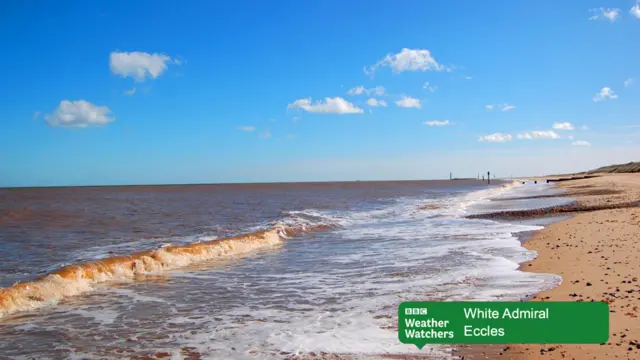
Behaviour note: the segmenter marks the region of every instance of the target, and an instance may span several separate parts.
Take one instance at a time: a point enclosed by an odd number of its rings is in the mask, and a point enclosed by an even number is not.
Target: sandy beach
[[[639,316],[640,294],[640,245],[637,241],[640,236],[640,209],[636,206],[640,198],[640,174],[608,174],[601,177],[561,182],[556,185],[567,190],[567,195],[577,200],[576,204],[543,212],[512,212],[504,215],[508,218],[525,218],[543,215],[572,214],[571,218],[551,225],[533,235],[531,239],[525,243],[525,247],[538,252],[539,256],[531,262],[522,264],[522,269],[529,272],[558,274],[563,278],[562,284],[551,290],[537,294],[532,301],[607,301],[610,305],[610,339],[605,345],[560,345],[556,344],[487,346],[464,349],[462,357],[468,359],[640,359],[640,322]]]

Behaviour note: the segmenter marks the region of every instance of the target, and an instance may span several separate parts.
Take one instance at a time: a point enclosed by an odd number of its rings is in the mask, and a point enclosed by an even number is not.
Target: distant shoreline
[[[429,179],[389,180],[359,180],[337,181],[302,181],[280,182],[239,182],[217,183],[187,183],[181,184],[177,183],[161,184],[138,184],[116,185],[66,185],[44,186],[28,186],[0,187],[0,191],[5,190],[30,189],[47,189],[104,188],[123,188],[134,187],[138,188],[145,187],[192,187],[215,186],[262,186],[285,185],[306,185],[339,184],[356,184],[369,183],[373,184],[380,183],[406,183],[437,182],[446,183],[454,180],[471,181],[482,183],[486,183],[488,181],[474,178],[455,178],[453,179]],[[512,180],[497,178],[490,181],[493,182],[507,182]]]

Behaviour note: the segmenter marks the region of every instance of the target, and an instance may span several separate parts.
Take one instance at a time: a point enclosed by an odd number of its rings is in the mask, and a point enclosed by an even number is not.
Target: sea
[[[564,197],[525,199],[532,196],[561,193],[548,184],[494,179],[490,184],[477,180],[415,181],[94,187],[26,188],[0,189],[0,359],[309,359],[331,354],[361,358],[406,355],[448,356],[452,350],[443,346],[419,348],[399,342],[397,332],[397,308],[402,301],[519,301],[557,285],[562,279],[554,274],[537,274],[520,271],[519,264],[535,258],[536,253],[523,247],[524,235],[543,228],[545,221],[508,222],[465,218],[471,214],[538,208],[570,202]]]

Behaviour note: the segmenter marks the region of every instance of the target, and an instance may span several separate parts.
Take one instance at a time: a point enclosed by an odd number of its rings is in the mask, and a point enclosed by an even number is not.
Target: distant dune
[[[640,162],[630,162],[626,164],[620,164],[612,165],[601,167],[597,169],[589,171],[589,173],[636,173],[640,172]]]

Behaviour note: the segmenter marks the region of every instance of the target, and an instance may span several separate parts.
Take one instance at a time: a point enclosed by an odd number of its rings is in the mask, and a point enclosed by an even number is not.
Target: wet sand
[[[595,178],[558,183],[558,187],[566,189],[569,196],[575,198],[577,202],[559,210],[548,210],[549,214],[574,214],[571,218],[551,225],[538,232],[523,245],[538,252],[539,256],[531,262],[522,264],[522,270],[540,273],[551,273],[563,276],[562,284],[551,290],[537,294],[532,301],[607,301],[610,305],[610,339],[605,345],[560,345],[556,344],[532,345],[472,346],[461,350],[461,358],[472,359],[640,359],[640,242],[640,208],[637,204],[640,200],[640,174],[613,174]],[[523,218],[541,216],[540,211],[503,214],[493,214],[493,218]]]

